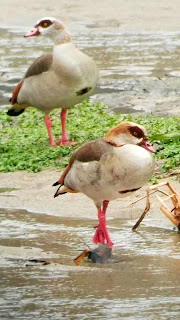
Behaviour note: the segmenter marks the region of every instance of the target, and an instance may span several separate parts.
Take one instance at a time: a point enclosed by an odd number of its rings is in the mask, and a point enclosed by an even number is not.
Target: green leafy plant
[[[151,142],[160,141],[161,145],[159,152],[155,155],[156,159],[163,159],[162,172],[179,166],[180,162],[180,117],[163,117],[141,116],[124,115],[109,113],[105,106],[100,103],[90,103],[87,99],[83,103],[69,110],[67,121],[67,131],[69,132],[71,140],[78,141],[77,145],[73,147],[67,146],[51,148],[49,144],[46,128],[44,122],[44,115],[39,111],[33,108],[28,108],[24,113],[17,117],[9,117],[5,111],[1,111],[0,116],[0,171],[5,172],[19,170],[26,170],[36,172],[49,167],[59,167],[60,169],[66,166],[73,151],[82,144],[88,141],[103,137],[109,129],[121,122],[127,120],[136,122],[146,127]],[[50,115],[52,120],[54,137],[58,140],[61,132],[59,110],[54,110]]]

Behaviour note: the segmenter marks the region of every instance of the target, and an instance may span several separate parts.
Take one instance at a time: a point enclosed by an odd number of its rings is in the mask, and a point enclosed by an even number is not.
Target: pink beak
[[[36,36],[40,34],[39,29],[36,27],[34,27],[31,31],[27,32],[24,37],[27,37]]]
[[[154,148],[152,146],[147,139],[144,139],[139,145],[144,148],[151,152],[155,153],[156,152]]]

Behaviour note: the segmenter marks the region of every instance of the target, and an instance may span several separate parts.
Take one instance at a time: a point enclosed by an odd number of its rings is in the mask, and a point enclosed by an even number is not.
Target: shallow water
[[[180,309],[180,267],[180,256],[179,252],[180,244],[180,234],[175,231],[153,227],[143,224],[136,233],[131,231],[132,221],[130,223],[125,220],[110,220],[108,224],[111,235],[116,244],[113,250],[114,261],[103,265],[95,265],[85,259],[79,267],[74,264],[73,259],[91,243],[95,221],[83,219],[68,219],[16,210],[0,210],[0,232],[1,236],[0,243],[0,301],[1,319],[109,319],[154,319],[162,320],[167,319],[179,319]],[[28,259],[43,259],[50,263],[44,266],[37,264],[29,265]]]
[[[137,96],[139,100],[150,92],[150,97],[169,96],[176,96],[179,92],[179,86],[173,82],[169,84],[169,77],[175,81],[180,75],[180,71],[179,67],[180,63],[179,56],[180,36],[179,32],[134,33],[107,31],[97,28],[93,23],[86,26],[80,25],[71,28],[74,43],[80,48],[95,59],[100,71],[100,79],[93,99],[104,102],[113,109],[122,113],[147,111],[145,112],[151,112],[152,106],[147,102],[139,106],[137,102],[123,100],[129,95]],[[22,77],[33,60],[37,57],[52,50],[52,42],[47,38],[45,43],[42,37],[26,38],[23,37],[26,30],[17,28],[12,29],[0,29],[0,39],[1,67],[0,90],[1,95],[0,102],[0,108],[5,108],[10,105],[8,101],[15,86]],[[159,84],[159,79],[165,80]]]

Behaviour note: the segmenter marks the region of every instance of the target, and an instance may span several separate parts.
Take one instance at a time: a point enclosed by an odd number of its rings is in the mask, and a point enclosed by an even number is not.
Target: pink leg
[[[107,230],[106,223],[106,218],[105,216],[108,204],[109,204],[109,201],[105,200],[104,202],[103,200],[103,209],[98,209],[98,213],[99,225],[94,228],[97,228],[96,232],[93,238],[93,242],[96,243],[100,243],[104,244],[106,240],[108,246],[113,246],[113,242],[111,240],[109,236],[109,234]]]
[[[67,111],[68,110],[62,109],[61,113],[61,117],[62,133],[62,138],[58,141],[60,144],[60,146],[67,145],[75,145],[76,143],[77,142],[72,142],[67,140],[66,127],[66,123]]]
[[[49,137],[49,139],[51,146],[56,146],[56,144],[53,137],[52,132],[52,126],[51,121],[49,115],[45,115],[45,122],[47,129]]]

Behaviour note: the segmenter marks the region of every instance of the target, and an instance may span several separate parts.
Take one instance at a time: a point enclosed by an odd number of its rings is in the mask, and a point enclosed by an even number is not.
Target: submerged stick
[[[85,249],[79,256],[74,259],[74,261],[78,266],[84,258],[88,256],[89,252],[91,252],[91,250],[89,249]]]

